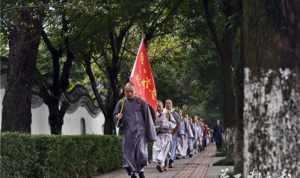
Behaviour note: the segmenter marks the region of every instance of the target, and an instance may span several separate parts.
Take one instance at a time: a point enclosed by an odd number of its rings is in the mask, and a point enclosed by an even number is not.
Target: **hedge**
[[[7,178],[86,178],[120,168],[121,164],[121,138],[114,136],[100,136],[96,135],[74,136],[35,135],[11,133],[2,133],[1,138],[0,171],[0,177]]]

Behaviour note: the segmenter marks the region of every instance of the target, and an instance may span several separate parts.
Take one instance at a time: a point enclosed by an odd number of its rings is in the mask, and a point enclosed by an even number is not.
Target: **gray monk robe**
[[[118,102],[115,108],[114,112],[114,116],[119,113],[122,107],[122,103],[124,102],[124,106],[122,112],[124,117],[118,122],[118,126],[119,126],[122,133],[122,140],[123,162],[123,168],[130,168],[132,172],[138,172],[142,171],[143,167],[147,165],[148,157],[148,142],[154,141],[156,138],[156,133],[152,117],[149,106],[143,101],[139,97],[135,97],[131,99],[123,99]],[[115,116],[114,119],[115,123],[117,123],[117,119]]]
[[[172,140],[172,132],[174,128],[175,130],[176,124],[176,120],[175,120],[172,115],[170,118],[167,118],[166,113],[159,113],[157,118],[156,119],[155,123],[157,130],[157,140],[154,142],[153,147],[153,161],[156,162],[162,166],[162,167],[165,166],[165,163],[167,159],[167,157],[170,151]]]
[[[180,120],[178,135],[177,134],[178,138],[178,142],[177,146],[176,153],[178,157],[185,157],[187,155],[188,141],[188,131],[187,124],[184,119],[183,117],[182,120]]]

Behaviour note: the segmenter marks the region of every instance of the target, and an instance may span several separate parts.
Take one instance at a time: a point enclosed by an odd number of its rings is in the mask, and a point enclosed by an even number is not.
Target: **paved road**
[[[169,169],[167,172],[160,173],[155,169],[155,165],[151,164],[145,169],[145,174],[146,178],[209,178],[207,177],[212,178],[212,176],[208,174],[208,169],[211,167],[212,163],[216,161],[216,158],[212,157],[215,155],[216,150],[215,145],[212,144],[208,146],[206,150],[195,156],[191,158],[185,159],[176,160],[174,168]],[[128,177],[124,170],[118,170],[113,172],[99,176],[93,177],[96,178],[128,178]]]

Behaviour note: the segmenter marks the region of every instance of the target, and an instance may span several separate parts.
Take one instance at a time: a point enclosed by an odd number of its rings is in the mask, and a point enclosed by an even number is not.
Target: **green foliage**
[[[31,135],[11,133],[3,133],[1,136],[1,154],[0,161],[1,177],[10,178],[39,178],[43,177],[48,178],[66,178],[89,177],[96,174],[110,171],[121,167],[121,145],[120,138],[115,136],[99,136],[95,135],[77,136],[57,136],[35,135]]]
[[[179,32],[172,34],[159,37],[153,40],[149,46],[149,53],[155,76],[158,93],[158,99],[163,100],[169,98],[173,100],[176,106],[186,107],[190,114],[194,115],[196,114],[207,119],[221,119],[221,111],[220,111],[222,100],[221,101],[222,95],[221,83],[218,78],[221,78],[221,73],[219,65],[217,61],[217,56],[214,50],[207,48],[207,42],[200,39],[194,41],[187,37],[181,37]]]

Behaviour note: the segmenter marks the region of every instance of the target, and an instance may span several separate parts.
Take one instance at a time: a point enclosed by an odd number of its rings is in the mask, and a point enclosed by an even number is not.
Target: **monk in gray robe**
[[[200,129],[199,123],[198,116],[194,116],[193,118],[193,122],[195,130],[195,133],[194,137],[195,135],[194,147],[195,153],[201,152],[200,151],[200,145],[199,141]]]
[[[188,128],[188,156],[191,157],[194,155],[194,151],[195,135],[195,126],[193,122],[191,117],[189,117],[188,120],[187,124]]]
[[[172,115],[167,115],[167,114],[163,112],[163,103],[160,101],[158,104],[157,113],[157,117],[155,121],[155,125],[157,132],[157,140],[154,142],[153,147],[153,160],[157,165],[156,167],[159,172],[162,172],[167,170],[166,166],[167,166],[168,162],[167,158],[170,151],[172,140],[172,133],[176,126],[176,121]]]
[[[189,116],[185,113],[183,113],[183,114],[180,121],[178,134],[177,135],[178,142],[177,147],[177,157],[180,158],[185,158],[187,156],[188,142],[188,128],[186,120],[186,116],[187,117]]]
[[[155,141],[156,137],[156,133],[152,117],[150,110],[149,105],[145,103],[142,99],[134,95],[134,88],[131,83],[127,83],[124,89],[125,97],[118,102],[115,108],[114,113],[114,120],[118,127],[119,127],[122,134],[122,144],[123,162],[123,166],[126,170],[128,174],[132,178],[137,178],[137,174],[141,178],[145,178],[143,168],[147,165],[148,157],[148,143]]]
[[[172,100],[168,99],[165,102],[165,113],[168,118],[172,117],[174,118],[176,122],[176,126],[173,130],[172,135],[172,142],[170,152],[170,158],[168,162],[169,162],[169,168],[173,168],[173,165],[176,158],[176,154],[177,140],[177,136],[179,125],[180,120],[180,116],[178,112],[173,108],[173,104]]]

